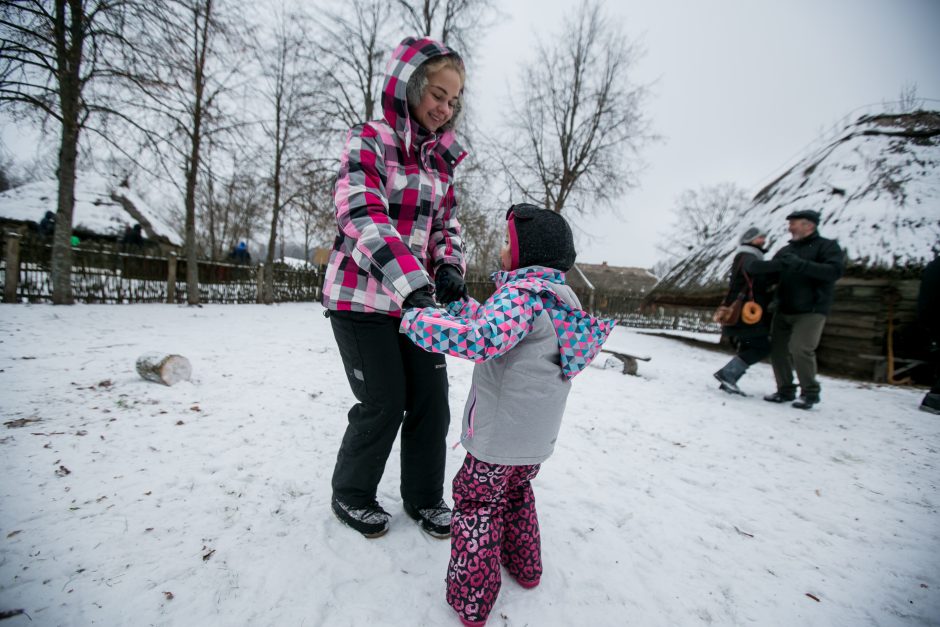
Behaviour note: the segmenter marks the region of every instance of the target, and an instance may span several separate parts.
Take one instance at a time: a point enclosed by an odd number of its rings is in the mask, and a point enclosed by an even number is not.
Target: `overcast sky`
[[[622,20],[626,35],[643,40],[647,54],[636,66],[639,81],[655,84],[647,111],[656,132],[664,136],[664,141],[643,151],[648,168],[640,178],[642,187],[627,194],[619,204],[619,217],[609,210],[599,211],[594,218],[579,221],[579,259],[584,262],[649,267],[661,256],[654,246],[668,230],[675,198],[684,190],[726,181],[737,183],[753,195],[800,155],[818,136],[848,115],[852,120],[865,111],[857,108],[896,100],[904,87],[915,83],[919,97],[939,99],[926,105],[940,109],[940,0],[631,0],[606,2],[608,14]],[[467,82],[479,83],[485,96],[478,105],[483,120],[495,120],[507,111],[504,96],[508,82],[516,81],[515,58],[533,59],[535,40],[559,36],[563,24],[581,4],[575,0],[509,0],[501,6],[506,16],[488,32]]]

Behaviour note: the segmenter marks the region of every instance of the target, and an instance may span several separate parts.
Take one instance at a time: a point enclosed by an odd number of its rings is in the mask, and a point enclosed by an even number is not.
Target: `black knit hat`
[[[572,232],[568,224],[560,214],[524,202],[511,206],[507,212],[512,260],[512,269],[536,265],[548,267],[567,272],[574,264],[576,256]]]

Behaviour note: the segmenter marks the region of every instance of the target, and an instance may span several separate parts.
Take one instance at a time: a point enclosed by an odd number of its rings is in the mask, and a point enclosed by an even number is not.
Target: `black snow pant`
[[[737,354],[749,367],[759,362],[769,355],[771,350],[771,343],[768,335],[758,335],[756,336],[735,338],[734,343],[737,350]]]
[[[447,433],[450,419],[445,355],[425,352],[398,331],[400,319],[386,314],[331,311],[329,317],[350,386],[357,402],[348,412],[348,424],[338,453],[332,480],[333,495],[339,500],[353,506],[363,506],[375,500],[378,485],[401,426],[401,475],[400,492],[403,499],[418,508],[436,505],[443,496]]]

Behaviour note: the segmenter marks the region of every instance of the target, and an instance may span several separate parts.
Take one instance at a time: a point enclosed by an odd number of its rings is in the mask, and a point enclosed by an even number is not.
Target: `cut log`
[[[611,350],[604,348],[600,352],[608,353],[613,355],[622,361],[623,365],[623,374],[627,374],[637,376],[638,366],[638,360],[646,361],[650,361],[652,357],[628,354],[620,351]]]
[[[140,376],[146,380],[165,384],[171,386],[181,381],[189,381],[191,374],[191,365],[188,359],[180,355],[156,353],[146,353],[138,358],[136,362],[136,369]]]

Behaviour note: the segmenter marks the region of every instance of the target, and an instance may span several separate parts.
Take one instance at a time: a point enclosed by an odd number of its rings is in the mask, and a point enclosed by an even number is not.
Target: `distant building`
[[[117,246],[126,245],[126,235],[139,225],[141,241],[150,252],[178,251],[182,246],[182,239],[167,221],[149,206],[132,190],[95,173],[81,172],[76,180],[75,203],[73,211],[72,230],[81,242],[100,242]],[[50,228],[39,228],[48,212],[55,214],[57,207],[58,182],[52,178],[23,185],[0,193],[0,226],[7,230],[21,230],[47,238],[51,235]]]
[[[612,266],[604,262],[600,264],[590,264],[578,262],[566,275],[566,281],[574,289],[585,306],[591,306],[591,287],[594,287],[593,310],[603,312],[632,312],[637,310],[648,293],[657,282],[657,278],[646,268]]]

